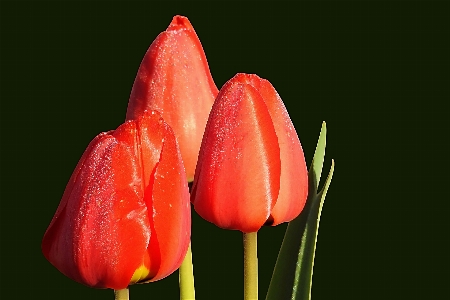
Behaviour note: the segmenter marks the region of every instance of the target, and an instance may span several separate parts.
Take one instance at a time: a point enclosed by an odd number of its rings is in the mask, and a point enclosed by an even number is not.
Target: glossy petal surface
[[[166,31],[162,32],[150,46],[139,68],[131,93],[127,111],[127,120],[134,119],[141,115],[147,108],[160,111],[164,119],[173,129],[177,138],[184,163],[188,180],[193,179],[197,158],[203,134],[210,110],[218,91],[211,76],[204,51],[198,38],[191,24],[187,18],[180,16],[175,16]]]
[[[150,237],[149,223],[146,206],[142,200],[143,196],[142,185],[139,179],[141,171],[139,165],[136,160],[132,137],[129,133],[136,128],[126,128],[127,133],[120,137],[127,141],[118,141],[114,136],[107,134],[102,134],[93,141],[80,162],[63,197],[61,204],[43,240],[43,251],[48,260],[63,273],[69,277],[84,284],[95,287],[109,287],[118,289],[126,287],[135,269],[139,267]],[[132,127],[129,122],[125,127]]]
[[[121,289],[127,287],[134,272],[143,265],[151,271],[147,278],[153,277],[163,271],[167,275],[177,270],[179,257],[186,252],[188,242],[175,237],[173,232],[183,232],[182,236],[190,238],[190,227],[180,227],[190,225],[190,214],[185,208],[188,204],[188,191],[184,175],[184,169],[173,132],[157,112],[147,112],[135,121],[129,121],[120,126],[116,130],[98,135],[88,146],[70,179],[56,213],[43,239],[42,248],[45,257],[64,274],[81,283],[94,287]],[[155,187],[173,188],[165,197],[153,193]],[[163,176],[155,177],[160,167],[170,163],[171,169]],[[159,214],[164,215],[164,229],[157,230],[161,221],[153,216]],[[173,208],[170,217],[162,207],[161,202]],[[170,243],[171,247],[158,247]],[[166,143],[173,147],[164,147]],[[167,258],[167,262],[160,261]]]
[[[223,228],[239,230],[245,232],[257,231],[262,225],[275,225],[290,221],[299,215],[305,204],[308,190],[308,182],[306,165],[302,148],[294,127],[280,97],[270,82],[255,75],[240,73],[229,80],[220,91],[211,111],[200,151],[191,199],[197,212],[205,219]]]
[[[230,229],[236,229],[245,232],[257,231],[267,220],[278,196],[280,185],[280,151],[274,126],[266,105],[258,91],[251,86],[233,78],[224,85],[215,102],[205,131],[194,181],[192,200],[196,211],[205,219],[223,228]]]
[[[185,256],[190,240],[190,232],[191,224],[189,195],[185,173],[178,147],[170,127],[166,127],[165,130],[170,133],[165,135],[164,143],[162,148],[161,157],[154,174],[154,182],[152,191],[153,205],[153,223],[152,234],[158,238],[158,246],[157,248],[150,244],[149,251],[151,257],[155,257],[154,253],[159,251],[160,257],[160,265],[158,271],[151,280],[154,281],[161,279],[169,275],[180,266]]]
[[[305,204],[308,192],[308,173],[303,151],[295,129],[284,105],[280,97],[270,82],[256,75],[250,74],[238,74],[236,77],[254,87],[260,94],[264,100],[272,119],[277,136],[280,148],[281,164],[280,192],[276,203],[271,212],[270,221],[274,227],[281,223],[291,221],[300,214]]]

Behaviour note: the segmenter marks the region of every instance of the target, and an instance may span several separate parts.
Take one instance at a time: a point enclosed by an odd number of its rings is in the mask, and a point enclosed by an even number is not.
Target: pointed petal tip
[[[262,78],[255,74],[245,73],[237,73],[232,79],[233,81],[237,81],[239,82],[248,84],[253,79],[257,79],[262,80]]]
[[[172,21],[169,26],[168,25],[167,31],[174,30],[172,31],[181,30],[191,30],[193,31],[194,29],[187,17],[179,15],[177,15],[173,17]]]

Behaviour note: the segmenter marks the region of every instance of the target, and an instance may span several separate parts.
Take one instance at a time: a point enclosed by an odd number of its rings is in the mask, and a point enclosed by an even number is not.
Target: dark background
[[[87,288],[65,277],[45,260],[40,249],[41,239],[56,209],[70,175],[88,143],[98,133],[116,128],[124,121],[129,94],[141,59],[154,38],[168,26],[173,16],[179,13],[189,18],[202,42],[214,80],[219,88],[237,72],[255,73],[271,81],[283,99],[301,140],[308,165],[311,161],[322,121],[326,121],[328,129],[326,159],[323,176],[328,172],[332,157],[336,162],[336,170],[325,202],[317,245],[312,296],[316,299],[407,299],[431,299],[446,287],[449,278],[448,249],[448,173],[438,176],[439,171],[448,170],[449,56],[449,5],[445,3],[397,2],[373,3],[250,3],[226,2],[217,4],[203,3],[49,3],[1,2],[1,13],[1,290],[12,294],[8,299],[26,299],[45,294],[44,299],[113,299],[112,291]],[[221,230],[201,219],[194,212],[192,238],[197,299],[242,299],[242,245],[240,232]],[[263,228],[259,234],[260,299],[264,299],[286,224],[271,228]],[[178,299],[178,272],[159,282],[131,287],[131,299]]]

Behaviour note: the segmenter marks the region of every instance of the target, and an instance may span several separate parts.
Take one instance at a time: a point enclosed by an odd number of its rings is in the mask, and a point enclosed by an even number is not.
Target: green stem
[[[258,300],[258,271],[257,248],[257,232],[250,233],[243,233],[244,257],[244,300]]]
[[[191,244],[189,244],[188,250],[182,264],[179,269],[179,273],[180,297],[181,300],[195,300],[195,294],[194,281],[193,270],[192,259]]]
[[[114,290],[115,298],[115,300],[129,300],[129,289],[127,288],[119,290]]]

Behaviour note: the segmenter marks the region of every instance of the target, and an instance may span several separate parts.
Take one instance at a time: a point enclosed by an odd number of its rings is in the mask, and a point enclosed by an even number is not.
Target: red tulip
[[[173,129],[177,138],[187,174],[188,182],[193,180],[199,150],[203,134],[211,107],[218,92],[217,88],[212,78],[202,46],[189,20],[185,17],[175,16],[166,31],[162,32],[150,46],[141,63],[131,93],[126,116],[127,120],[134,119],[148,109],[159,110],[166,121]]]
[[[99,134],[88,146],[70,178],[58,208],[43,238],[42,249],[45,256],[54,266],[71,279],[92,287],[122,289],[135,282],[156,281],[169,275],[179,267],[186,253],[190,238],[190,203],[184,168],[173,131],[164,121],[158,113],[153,111],[142,115],[135,120],[128,121],[113,131]]]
[[[265,224],[274,226],[291,220],[298,216],[305,204],[308,190],[307,170],[302,148],[293,125],[282,101],[270,82],[255,75],[238,74],[223,86],[212,108],[205,131],[199,155],[191,197],[191,200],[200,216],[222,228],[239,230],[243,232],[255,232]]]

